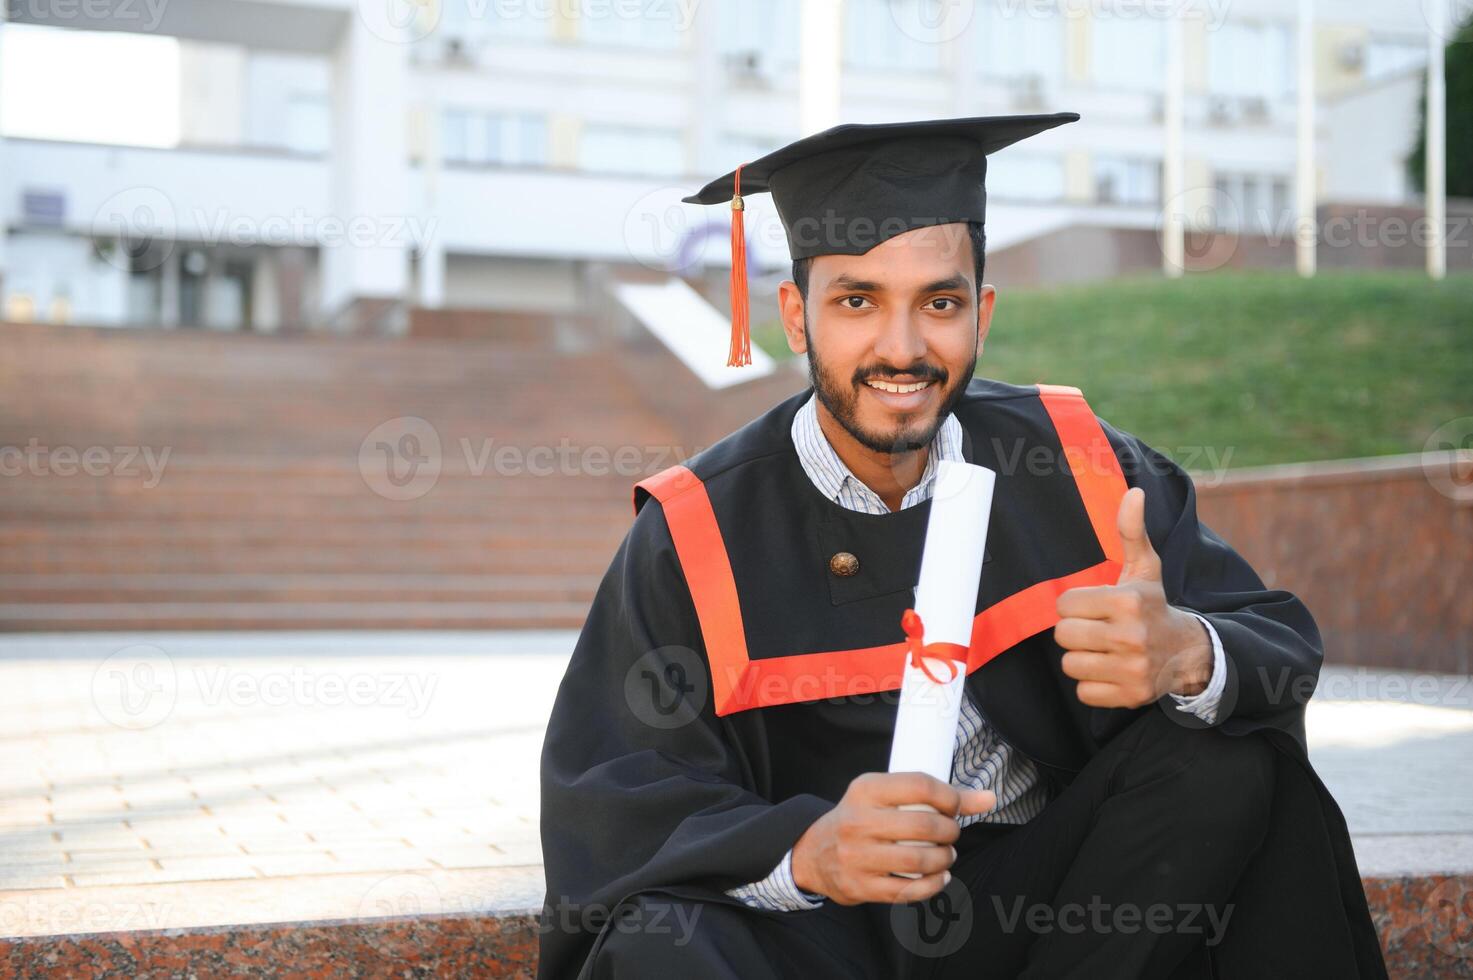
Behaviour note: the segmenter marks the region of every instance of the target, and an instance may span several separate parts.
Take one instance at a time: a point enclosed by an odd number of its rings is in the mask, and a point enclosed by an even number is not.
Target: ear
[[[779,287],[779,300],[781,320],[789,347],[796,354],[804,354],[807,350],[807,341],[804,329],[804,299],[795,282],[788,280],[781,283]]]
[[[979,290],[978,301],[978,353],[981,354],[990,329],[996,300],[996,291],[993,286],[984,284]]]

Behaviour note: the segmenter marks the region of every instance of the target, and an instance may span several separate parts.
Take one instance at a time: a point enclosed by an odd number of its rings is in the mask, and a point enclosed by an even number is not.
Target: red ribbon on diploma
[[[944,686],[956,678],[958,671],[957,662],[964,664],[968,661],[968,648],[960,644],[946,642],[924,643],[924,627],[921,617],[914,609],[908,609],[903,613],[901,625],[907,637],[911,664],[917,667],[936,684]],[[927,656],[945,660],[951,673],[945,681],[931,673],[926,661]]]

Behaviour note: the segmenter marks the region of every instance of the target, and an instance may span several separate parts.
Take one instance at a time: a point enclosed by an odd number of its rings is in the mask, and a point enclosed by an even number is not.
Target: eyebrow
[[[927,293],[958,290],[962,289],[968,285],[967,280],[959,275],[934,281],[923,287],[920,292]]]
[[[872,281],[856,279],[846,274],[840,274],[829,285],[829,290],[840,290],[848,292],[884,292],[882,284]],[[958,290],[966,288],[967,282],[963,276],[952,276],[926,284],[918,292],[927,293]]]
[[[883,287],[878,282],[856,279],[846,274],[840,274],[829,285],[830,290],[839,290],[857,292],[878,292],[883,291]]]

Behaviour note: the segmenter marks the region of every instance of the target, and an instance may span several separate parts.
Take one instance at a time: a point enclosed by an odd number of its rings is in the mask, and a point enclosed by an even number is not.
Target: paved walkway
[[[541,898],[536,769],[543,728],[574,637],[568,632],[430,633],[41,634],[0,637],[0,936],[533,907]],[[1327,671],[1309,716],[1312,756],[1345,809],[1366,874],[1473,871],[1473,685],[1465,679],[1342,669]]]

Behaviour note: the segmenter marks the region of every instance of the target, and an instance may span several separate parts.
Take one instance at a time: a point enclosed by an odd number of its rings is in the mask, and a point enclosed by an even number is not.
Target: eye
[[[960,303],[955,299],[951,297],[937,297],[927,305],[939,312],[951,312],[956,310],[960,307]]]
[[[864,309],[873,304],[871,304],[867,297],[860,295],[851,295],[840,298],[839,303],[847,309],[858,310]]]

